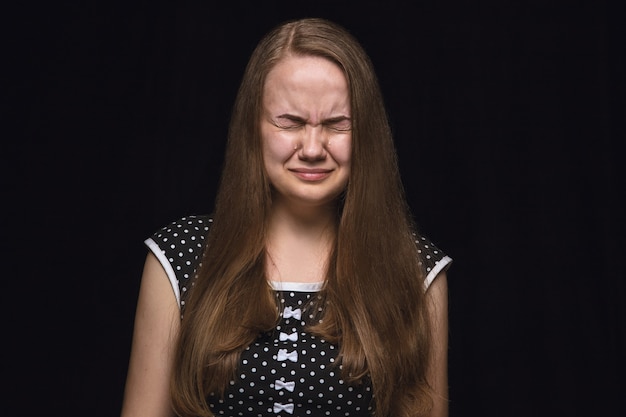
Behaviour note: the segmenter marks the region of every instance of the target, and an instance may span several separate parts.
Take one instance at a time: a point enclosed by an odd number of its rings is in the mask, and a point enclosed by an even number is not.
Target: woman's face
[[[268,74],[263,91],[263,106],[261,118],[261,130],[264,164],[268,177],[276,192],[274,201],[298,205],[317,206],[332,203],[346,187],[350,171],[351,145],[351,112],[348,85],[342,70],[330,60],[311,56],[290,56],[279,62]]]

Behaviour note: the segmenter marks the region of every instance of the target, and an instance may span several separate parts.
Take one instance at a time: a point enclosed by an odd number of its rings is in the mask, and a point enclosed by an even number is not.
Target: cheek
[[[292,157],[294,152],[293,147],[290,142],[279,136],[281,135],[270,136],[272,137],[264,136],[262,139],[262,144],[263,160],[266,172],[271,175],[274,172],[281,171],[285,163]]]
[[[292,155],[293,151],[292,144],[288,141],[277,137],[271,138],[263,138],[263,151],[264,159],[266,164],[276,162],[281,162],[287,160]]]
[[[341,165],[348,166],[350,165],[352,153],[351,139],[352,138],[348,137],[331,143],[331,152],[336,162]]]

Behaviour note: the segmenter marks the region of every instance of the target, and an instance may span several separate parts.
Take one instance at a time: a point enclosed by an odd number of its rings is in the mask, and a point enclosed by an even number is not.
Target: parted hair
[[[233,107],[222,174],[216,198],[213,220],[201,262],[185,305],[176,347],[171,388],[173,409],[180,416],[212,416],[206,398],[210,392],[223,393],[235,372],[242,351],[262,333],[274,329],[279,319],[278,303],[266,277],[266,231],[272,200],[271,186],[264,168],[259,127],[262,109],[262,93],[267,74],[281,60],[291,55],[324,57],[343,69],[349,87],[352,125],[351,171],[346,189],[337,203],[336,234],[328,262],[325,282],[320,292],[321,319],[310,326],[309,331],[339,346],[338,363],[342,364],[342,379],[354,385],[370,379],[374,395],[374,409],[377,416],[417,416],[426,413],[431,405],[430,390],[425,376],[431,343],[423,272],[416,245],[415,227],[404,195],[392,136],[382,96],[372,63],[361,45],[346,29],[324,19],[309,18],[286,22],[270,31],[255,48],[247,65]]]

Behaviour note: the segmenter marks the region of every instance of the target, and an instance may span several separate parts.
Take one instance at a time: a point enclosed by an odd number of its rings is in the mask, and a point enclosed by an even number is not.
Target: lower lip
[[[307,181],[312,181],[310,182],[318,181],[322,180],[326,178],[330,175],[330,172],[308,172],[296,171],[292,171],[295,176],[302,180]]]

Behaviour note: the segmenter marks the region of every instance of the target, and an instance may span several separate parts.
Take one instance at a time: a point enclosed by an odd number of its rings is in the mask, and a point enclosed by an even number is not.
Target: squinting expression
[[[269,179],[275,190],[275,203],[281,203],[310,206],[318,206],[332,203],[346,187],[350,170],[351,140],[351,123],[350,102],[347,81],[341,69],[334,63],[324,58],[308,56],[290,56],[279,62],[268,74],[263,90],[263,111],[261,119],[261,130],[264,164]]]

